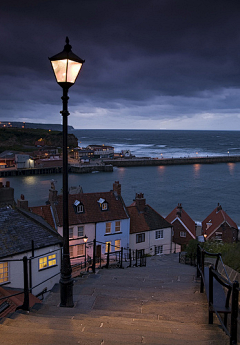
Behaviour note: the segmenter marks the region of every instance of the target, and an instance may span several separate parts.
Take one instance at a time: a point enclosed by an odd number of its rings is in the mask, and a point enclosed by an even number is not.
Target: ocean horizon
[[[165,218],[180,202],[193,221],[203,221],[220,202],[222,207],[236,223],[240,226],[240,214],[239,210],[240,200],[238,189],[240,182],[240,163],[223,163],[219,164],[200,164],[177,166],[167,166],[120,168],[114,168],[112,172],[100,172],[92,174],[69,174],[69,187],[81,185],[85,193],[110,191],[115,180],[122,184],[122,196],[127,206],[131,204],[137,193],[144,193],[147,203]],[[230,155],[240,155],[240,136],[238,131],[199,131],[141,130],[73,130],[69,132],[77,136],[80,146],[85,146],[89,144],[114,145],[116,153],[128,149],[138,157],[186,157]],[[0,181],[4,183],[9,180],[11,185],[15,190],[15,200],[23,193],[30,206],[43,205],[47,202],[50,185],[52,180],[56,181],[56,188],[60,192],[62,188],[62,177],[60,173],[51,175],[25,176],[18,177],[0,178]]]

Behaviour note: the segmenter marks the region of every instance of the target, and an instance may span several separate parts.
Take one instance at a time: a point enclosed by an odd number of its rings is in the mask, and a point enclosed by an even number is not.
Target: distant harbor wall
[[[163,166],[176,165],[199,164],[206,164],[229,163],[233,163],[240,162],[240,156],[212,156],[210,157],[197,157],[175,158],[161,158],[157,159],[149,158],[128,158],[109,160],[105,161],[106,164],[111,164],[117,167],[152,166]]]
[[[1,169],[0,172],[0,177],[22,176],[38,175],[45,174],[53,174],[62,173],[62,167],[44,167],[46,168],[42,168],[20,169]],[[90,173],[99,171],[102,172],[112,172],[113,170],[113,165],[96,165],[70,166],[69,164],[69,173]]]
[[[206,164],[229,163],[235,163],[240,162],[240,156],[214,156],[210,157],[198,157],[176,158],[163,158],[159,159],[147,158],[127,158],[103,160],[105,164],[97,165],[91,165],[91,164],[79,166],[69,165],[69,172],[81,174],[81,173],[104,172],[113,172],[113,166],[118,167],[130,167],[153,166],[162,166],[177,165],[200,164]],[[43,168],[19,169],[0,169],[0,177],[23,176],[35,175],[46,174],[51,174],[62,173],[62,167],[47,167]]]
[[[108,164],[106,165],[95,165],[77,166],[71,166],[70,171],[72,173],[84,173],[101,172],[113,172],[113,166],[112,164]]]

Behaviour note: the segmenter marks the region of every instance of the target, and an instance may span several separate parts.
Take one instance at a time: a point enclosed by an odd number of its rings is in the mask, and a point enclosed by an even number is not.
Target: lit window
[[[119,232],[120,230],[120,221],[116,221],[115,224],[115,232]]]
[[[163,230],[157,230],[155,234],[155,239],[162,239],[163,237]]]
[[[111,253],[111,241],[107,241],[105,244],[105,251],[107,254],[108,250],[108,243],[110,246],[109,250]]]
[[[83,237],[84,235],[84,226],[79,226],[78,229],[78,237]]]
[[[107,222],[106,225],[106,233],[111,233],[111,222]]]
[[[136,243],[146,242],[145,241],[145,233],[140,233],[142,234],[136,234]]]
[[[180,237],[186,237],[186,232],[182,231],[180,233]]]
[[[73,238],[73,228],[69,228],[69,238]]]
[[[4,263],[0,263],[0,283],[3,283],[8,281],[8,263],[6,262],[2,262]]]
[[[49,267],[54,266],[57,264],[57,259],[56,254],[50,254],[52,255],[48,255],[44,257],[39,258],[39,270]]]
[[[77,245],[77,256],[81,256],[84,255],[84,246],[86,245],[83,244],[79,244],[81,245]]]
[[[108,208],[108,204],[106,202],[101,205],[102,206],[102,210],[107,210]]]
[[[115,251],[120,251],[121,249],[121,240],[119,239],[120,240],[115,240]]]
[[[155,255],[159,254],[163,254],[163,245],[159,245],[161,246],[155,246]]]

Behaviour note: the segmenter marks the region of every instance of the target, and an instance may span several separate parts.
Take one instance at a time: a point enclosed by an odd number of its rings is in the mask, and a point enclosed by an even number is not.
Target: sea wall
[[[176,165],[199,164],[205,164],[228,163],[233,163],[240,162],[240,156],[214,156],[210,157],[197,157],[175,158],[163,158],[159,159],[147,158],[126,158],[107,160],[103,160],[107,164],[111,164],[117,167],[123,167],[146,166],[153,166]]]

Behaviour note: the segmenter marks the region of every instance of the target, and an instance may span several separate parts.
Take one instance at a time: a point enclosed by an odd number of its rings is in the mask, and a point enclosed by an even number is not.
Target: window
[[[83,213],[84,212],[84,208],[82,204],[81,204],[77,206],[77,213]]]
[[[180,237],[186,237],[186,232],[182,231],[180,233]]]
[[[157,230],[155,233],[155,239],[162,239],[163,237],[163,230]]]
[[[105,244],[105,253],[109,252],[108,251],[108,243],[110,246],[109,250],[111,253],[111,241],[107,241]]]
[[[69,249],[70,258],[74,257],[73,256],[73,246],[70,246]]]
[[[116,221],[115,224],[115,232],[120,232],[120,221]]]
[[[69,238],[73,238],[73,228],[69,228]]]
[[[159,245],[161,246],[155,246],[155,255],[159,254],[163,254],[163,245]]]
[[[119,239],[120,240],[115,240],[115,251],[120,251],[121,249],[121,240]]]
[[[108,208],[108,204],[106,202],[101,205],[102,206],[102,210],[107,210]]]
[[[85,251],[84,250],[85,245],[83,244],[79,244],[81,245],[77,245],[77,256],[83,256]]]
[[[84,226],[79,226],[78,229],[78,237],[83,237],[84,235]]]
[[[111,222],[107,222],[106,225],[106,233],[111,233]]]
[[[57,259],[56,254],[50,254],[52,255],[48,255],[44,257],[39,258],[39,270],[44,269],[49,267],[54,266],[57,264]]]
[[[8,262],[2,262],[4,263],[0,263],[0,284],[8,281]]]
[[[145,233],[140,233],[142,234],[136,234],[136,243],[146,242],[145,241]]]

